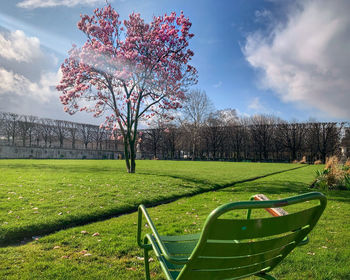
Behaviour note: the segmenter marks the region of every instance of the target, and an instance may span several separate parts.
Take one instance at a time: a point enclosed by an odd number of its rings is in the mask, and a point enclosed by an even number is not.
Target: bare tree
[[[143,131],[142,138],[142,147],[146,150],[150,152],[152,154],[153,158],[158,158],[161,151],[162,145],[162,141],[163,133],[165,129],[164,123],[158,118],[153,120],[149,128]]]
[[[91,129],[91,134],[92,142],[96,143],[95,144],[95,148],[96,150],[99,149],[101,150],[102,149],[102,145],[104,138],[105,140],[106,134],[106,130],[101,128],[98,126],[93,126]]]
[[[221,155],[219,156],[222,158],[228,158],[232,159],[233,157],[233,139],[231,138],[233,135],[232,133],[233,131],[232,127],[236,127],[239,125],[239,121],[240,121],[237,115],[237,113],[235,109],[223,109],[225,110],[220,110],[216,112],[217,117],[221,126],[220,128],[221,140],[220,147],[219,145]]]
[[[322,161],[325,162],[327,157],[330,156],[335,155],[338,151],[338,149],[340,145],[340,137],[341,129],[343,124],[338,125],[337,123],[333,122],[331,123],[320,123],[319,152],[320,152]]]
[[[275,126],[279,121],[279,119],[273,116],[265,115],[256,115],[250,118],[251,121],[250,130],[254,149],[259,160],[263,160],[261,159],[268,160],[269,158],[269,153],[271,150],[271,146],[273,138]]]
[[[6,135],[6,116],[4,112],[0,112],[0,137]]]
[[[248,147],[250,139],[249,130],[248,132],[248,127],[245,123],[246,119],[240,119],[238,123],[236,124],[233,123],[227,126],[226,127],[226,135],[225,142],[226,152],[230,158],[232,158],[238,161],[242,159],[246,159],[248,156]]]
[[[23,146],[26,146],[26,140],[28,137],[29,141],[29,146],[33,145],[32,144],[32,140],[34,128],[36,123],[37,117],[33,116],[28,116],[24,115],[20,117],[18,121],[18,128],[19,134],[21,137]]]
[[[71,122],[66,122],[66,129],[70,138],[72,145],[72,149],[75,149],[76,147],[76,143],[78,131],[77,123]]]
[[[207,95],[205,91],[197,89],[191,91],[187,96],[186,102],[184,103],[183,110],[183,117],[182,121],[184,125],[182,126],[187,129],[190,135],[191,146],[192,160],[196,158],[199,145],[201,140],[200,137],[200,129],[203,124],[213,110],[213,105]]]
[[[95,126],[88,124],[79,124],[78,129],[79,133],[79,137],[83,143],[85,149],[88,149],[88,144],[92,142],[93,140],[93,127]]]
[[[290,160],[293,161],[297,159],[297,154],[301,152],[303,150],[305,141],[305,136],[307,131],[307,127],[305,123],[301,123],[293,122],[290,123],[284,122],[278,125],[278,135],[277,135],[279,142],[283,144],[284,148],[288,149],[287,150],[290,154]]]
[[[167,158],[173,159],[177,157],[177,143],[179,140],[179,133],[178,129],[175,124],[167,124],[166,128],[163,132],[162,143],[163,143],[162,148],[163,159],[169,159]]]
[[[222,123],[226,126],[232,125],[236,125],[238,124],[240,120],[235,109],[227,108],[228,109],[219,110],[214,113],[220,118],[220,119]]]
[[[52,143],[52,140],[54,132],[54,122],[50,119],[41,119],[39,123],[39,132],[41,137],[44,141],[45,148],[46,147],[51,147]]]
[[[221,156],[222,158],[223,148],[223,143],[225,139],[225,128],[221,118],[220,117],[221,113],[217,111],[217,112],[210,114],[205,123],[202,130],[202,137],[204,140],[207,152],[207,158],[216,159],[218,153],[220,149],[221,151]]]
[[[6,135],[7,140],[9,145],[15,145],[15,141],[18,130],[18,122],[20,118],[20,116],[14,113],[3,113],[3,117],[2,117],[4,125],[4,128],[3,128]]]
[[[68,134],[67,122],[65,121],[59,120],[55,120],[54,119],[53,124],[54,122],[53,131],[57,138],[59,142],[59,147],[62,148],[63,148],[64,144],[64,140],[65,140]]]

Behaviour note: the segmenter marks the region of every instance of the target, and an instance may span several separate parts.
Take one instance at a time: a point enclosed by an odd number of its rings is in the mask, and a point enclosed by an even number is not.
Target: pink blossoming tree
[[[185,97],[186,88],[196,82],[196,69],[188,63],[194,54],[188,47],[188,42],[194,35],[189,32],[191,25],[189,19],[184,17],[183,12],[178,16],[174,13],[167,15],[153,18],[152,22],[148,24],[137,14],[133,13],[122,23],[117,12],[109,4],[102,9],[95,9],[93,16],[83,15],[77,27],[86,34],[87,40],[81,48],[74,45],[69,52],[69,56],[60,67],[63,75],[57,89],[62,92],[60,98],[66,112],[73,114],[79,111],[85,111],[93,113],[95,117],[103,115],[107,117],[101,127],[112,130],[118,139],[123,141],[127,172],[135,173],[135,152],[138,139],[138,126],[141,120],[147,123],[153,116],[158,115],[165,119],[172,119],[172,112],[180,107]]]

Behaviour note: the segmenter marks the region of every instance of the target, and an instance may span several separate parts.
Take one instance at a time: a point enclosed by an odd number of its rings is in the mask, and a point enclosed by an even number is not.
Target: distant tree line
[[[41,118],[33,116],[19,115],[14,113],[0,112],[0,143],[7,145],[29,147],[61,148],[82,149],[117,150],[117,142],[114,137],[113,132],[102,129],[98,126],[90,124],[78,123],[60,120],[54,120],[46,118]]]
[[[137,156],[143,158],[208,160],[283,162],[299,161],[305,156],[308,162],[320,161],[325,162],[326,158],[335,155],[341,156],[341,146],[347,146],[346,156],[350,158],[350,123],[324,122],[311,121],[302,123],[296,122],[288,122],[271,115],[256,115],[248,117],[238,117],[234,109],[219,110],[215,111],[204,91],[194,91],[189,94],[180,114],[170,123],[159,118],[150,123],[147,129],[142,129],[138,136]],[[21,115],[12,113],[0,112],[0,144],[29,147],[87,149],[122,151],[122,140],[116,131],[106,130],[95,125]]]
[[[308,162],[319,160],[325,162],[326,158],[333,155],[341,156],[340,146],[342,142],[347,143],[345,139],[350,137],[349,123],[325,122],[319,122],[313,121],[301,123],[297,122],[288,122],[271,115],[256,115],[249,117],[238,117],[235,110],[231,109],[215,111],[205,92],[196,89],[190,93],[178,121],[172,124],[164,123],[160,120],[154,122],[151,128],[143,131],[140,147],[144,155],[149,158],[174,159],[187,158],[195,160],[267,161],[288,162],[299,161],[305,156]]]
[[[340,149],[343,131],[348,128],[341,123],[326,122],[290,123],[271,116],[259,115],[247,118],[239,118],[235,123],[226,123],[223,119],[210,116],[200,127],[185,122],[179,125],[159,124],[143,131],[140,147],[144,155],[149,158],[170,159],[177,159],[186,158],[194,160],[200,160],[265,161],[288,162],[299,161],[305,156],[308,162],[319,160],[325,162],[326,158],[335,155],[341,156]]]

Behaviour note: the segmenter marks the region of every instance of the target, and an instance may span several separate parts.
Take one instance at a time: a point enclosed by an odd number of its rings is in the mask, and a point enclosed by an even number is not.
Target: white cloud
[[[321,111],[329,117],[350,118],[350,81],[349,77],[350,71],[350,1],[346,0],[329,1],[325,0],[298,1],[298,7],[291,11],[285,24],[276,25],[268,36],[264,36],[262,32],[258,32],[248,35],[246,45],[242,48],[248,62],[255,68],[261,70],[261,77],[260,84],[264,89],[273,89],[284,102],[295,102],[306,108],[315,108]]]
[[[46,8],[59,6],[63,6],[72,7],[78,5],[94,5],[100,3],[105,3],[105,1],[101,0],[23,0],[17,4],[18,7],[31,9],[38,8]]]
[[[19,99],[22,103],[28,97],[40,103],[46,102],[54,95],[53,88],[58,82],[58,74],[48,69],[47,70],[48,62],[52,61],[51,65],[55,65],[54,60],[55,56],[51,54],[47,54],[42,51],[39,38],[33,37],[29,37],[21,30],[15,30],[17,31],[0,33],[0,82],[0,95],[2,95],[2,100],[11,93],[11,100]]]
[[[53,88],[58,83],[59,79],[59,73],[55,73],[51,72],[43,74],[39,82],[33,82],[28,79],[22,75],[7,70],[3,68],[0,68],[0,95],[3,94],[14,93],[18,98],[18,102],[22,102],[24,97],[34,98],[38,102],[43,103],[49,101],[51,97],[56,95]]]
[[[259,97],[255,97],[250,103],[248,106],[248,108],[252,110],[261,112],[266,111],[266,109],[261,103]]]
[[[272,20],[273,16],[271,12],[271,11],[264,9],[260,10],[256,10],[255,13],[255,21],[258,22],[265,22],[267,20]]]
[[[218,88],[222,86],[223,82],[221,81],[220,81],[212,86],[215,88]]]
[[[58,102],[58,94],[55,87],[59,80],[59,72],[57,72],[57,66],[52,70],[52,66],[55,66],[54,60],[57,59],[53,54],[44,53],[41,48],[40,39],[33,37],[28,37],[22,30],[15,30],[17,31],[0,33],[0,88],[0,103],[8,110],[12,110],[16,106],[22,106],[26,103],[34,102],[36,105],[48,103],[53,96]]]
[[[0,52],[0,111],[13,112],[19,114],[23,114],[82,122],[100,123],[89,114],[79,114],[73,117],[63,112],[63,107],[59,99],[59,93],[55,87],[58,83],[61,77],[61,71],[58,70],[57,59],[53,54],[43,50],[39,39],[27,37],[23,31],[9,32],[0,30],[1,45]]]
[[[20,30],[15,31],[11,32],[6,36],[0,33],[0,56],[6,59],[11,60],[15,60],[21,62],[31,62],[35,59],[43,55],[40,49],[40,42],[38,38],[34,37],[27,37],[24,32]]]

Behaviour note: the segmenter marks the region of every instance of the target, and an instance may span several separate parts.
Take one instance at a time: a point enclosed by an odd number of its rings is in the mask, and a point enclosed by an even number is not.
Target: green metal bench
[[[139,205],[137,241],[140,247],[144,249],[145,270],[146,280],[150,280],[149,261],[148,254],[150,250],[154,251],[168,280],[186,280],[239,279],[254,275],[261,278],[273,280],[273,276],[267,274],[278,264],[297,246],[306,243],[308,234],[315,226],[326,206],[327,201],[325,196],[317,191],[279,200],[267,200],[234,202],[220,206],[210,213],[200,234],[177,236],[160,236],[157,231],[144,205]],[[278,214],[276,208],[304,202],[318,199],[319,204],[291,214],[282,211],[281,215],[276,214],[275,217],[251,219],[251,209],[263,208],[267,209],[274,208]],[[248,209],[247,219],[222,218],[223,214],[236,209]],[[142,243],[141,237],[142,223],[142,215],[144,215],[153,234],[146,234]]]

